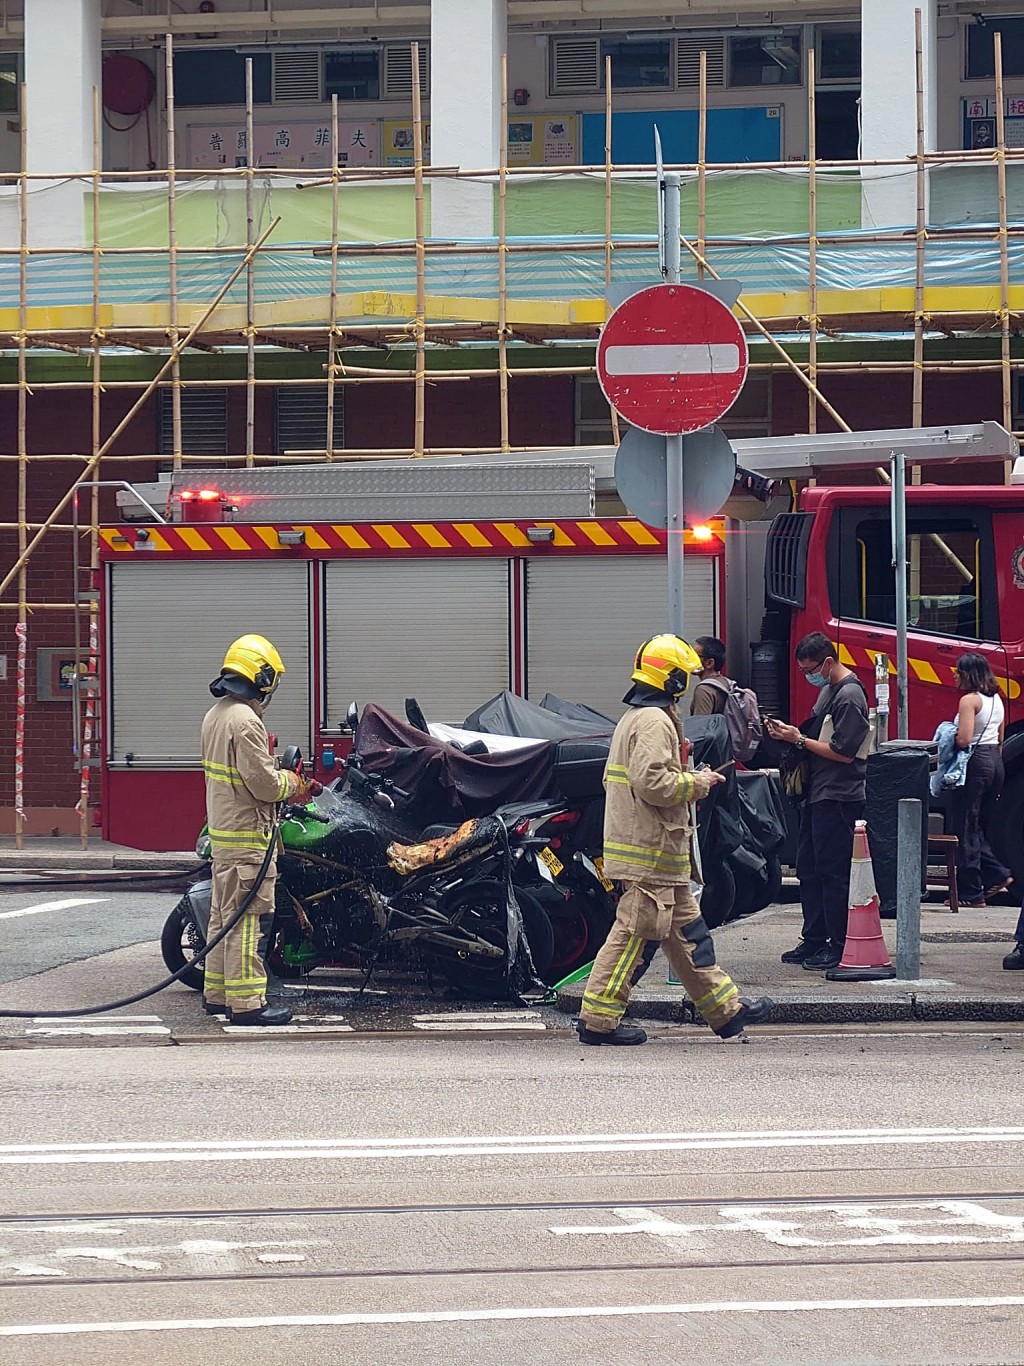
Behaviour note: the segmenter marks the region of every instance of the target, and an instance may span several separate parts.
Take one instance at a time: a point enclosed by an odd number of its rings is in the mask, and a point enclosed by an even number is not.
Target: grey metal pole
[[[894,574],[895,578],[895,618],[897,645],[897,666],[896,679],[897,701],[897,735],[900,740],[909,739],[908,686],[908,605],[906,513],[906,458],[904,453],[893,451],[891,458],[892,481],[891,492],[891,514]]]
[[[683,494],[683,436],[667,436],[666,441],[666,484],[668,515],[667,558],[668,586],[668,618],[670,632],[685,637],[685,613],[684,598],[685,576]],[[663,272],[666,284],[678,284],[680,280],[681,260],[680,220],[681,177],[677,172],[663,175],[660,190],[663,201],[663,242],[662,246]]]
[[[920,800],[904,798],[898,804],[897,878],[897,978],[917,981],[920,976],[921,851],[922,843],[922,804]]]

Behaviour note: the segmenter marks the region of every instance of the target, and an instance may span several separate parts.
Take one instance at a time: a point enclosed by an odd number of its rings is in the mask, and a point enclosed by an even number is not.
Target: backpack
[[[763,728],[757,695],[753,690],[739,686],[734,680],[717,676],[700,680],[706,684],[710,684],[725,694],[722,714],[726,722],[735,758],[744,764],[752,758],[761,744],[763,733]]]

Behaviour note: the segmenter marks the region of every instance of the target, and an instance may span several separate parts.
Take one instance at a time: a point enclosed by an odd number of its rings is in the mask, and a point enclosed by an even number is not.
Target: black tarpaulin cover
[[[576,703],[568,703],[547,694],[540,706],[505,690],[484,703],[467,717],[463,723],[464,729],[490,734],[552,740],[565,739],[583,735],[610,734],[614,729],[614,722]]]
[[[545,740],[510,753],[469,755],[403,721],[371,703],[362,712],[355,738],[355,751],[360,755],[365,772],[386,774],[397,785],[415,795],[406,811],[424,824],[459,823],[469,817],[488,814],[508,803],[546,799],[556,795],[554,780],[555,745]]]

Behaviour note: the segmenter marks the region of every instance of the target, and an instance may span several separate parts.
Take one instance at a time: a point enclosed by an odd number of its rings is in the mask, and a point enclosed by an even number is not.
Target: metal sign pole
[[[906,741],[909,737],[908,694],[908,625],[906,511],[906,453],[893,451],[891,457],[891,514],[894,574],[895,578],[895,618],[897,645],[896,689],[897,693],[897,737]]]
[[[685,637],[684,585],[685,581],[683,504],[683,435],[666,436],[666,485],[668,516],[667,559],[668,583],[668,618],[670,632]],[[663,271],[666,284],[680,283],[681,256],[680,225],[681,176],[677,173],[667,173],[662,176],[659,189],[663,204],[663,243],[662,247]]]

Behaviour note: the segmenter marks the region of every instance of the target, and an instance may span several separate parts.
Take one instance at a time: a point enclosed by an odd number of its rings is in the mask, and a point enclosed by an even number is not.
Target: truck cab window
[[[908,580],[908,618],[911,629],[965,639],[998,640],[998,626],[992,562],[991,526],[986,514],[936,517],[922,511],[908,514],[907,529]],[[833,590],[834,608],[843,619],[886,625],[895,625],[895,596],[889,509],[842,509],[833,528],[833,560],[839,570]]]

